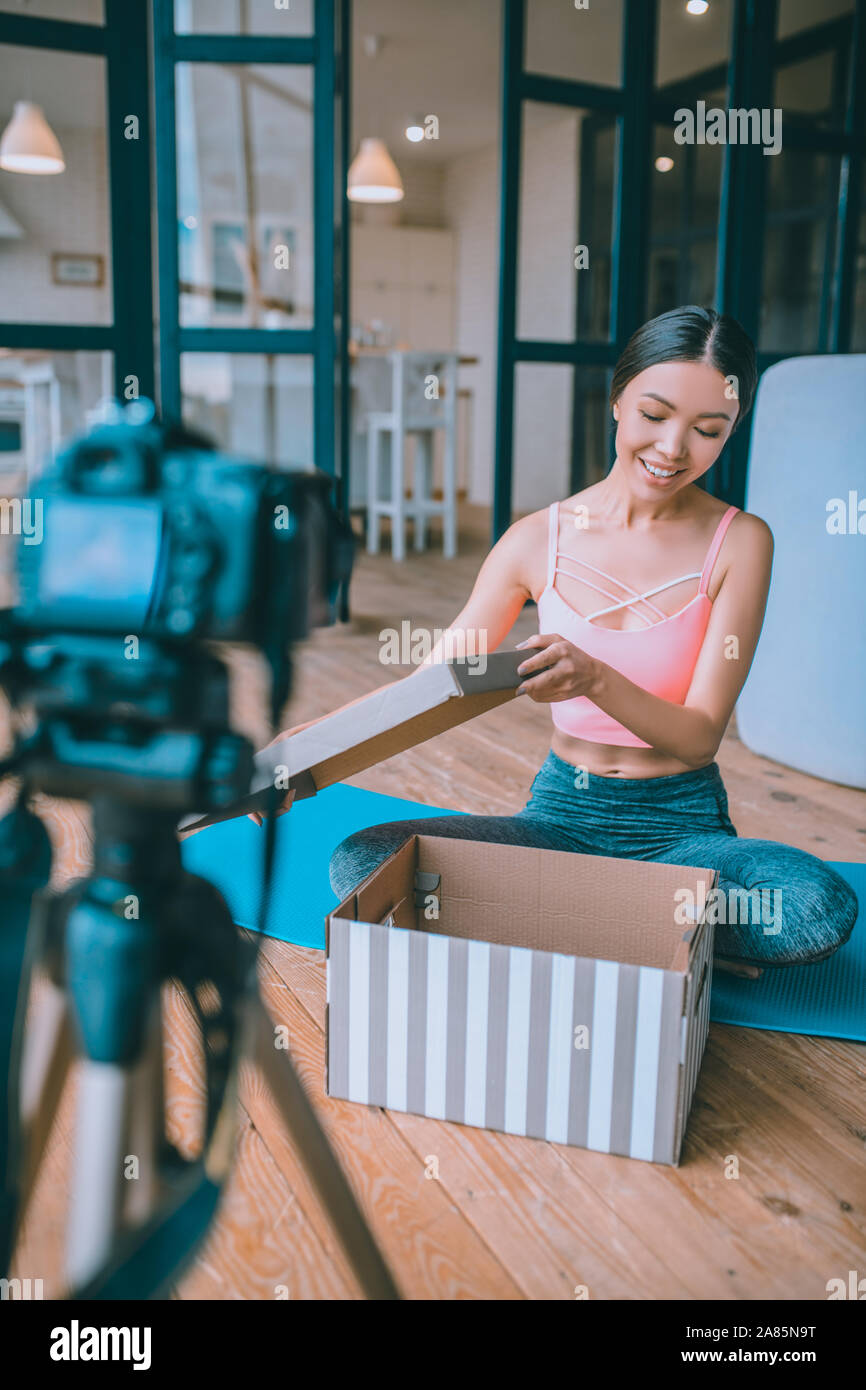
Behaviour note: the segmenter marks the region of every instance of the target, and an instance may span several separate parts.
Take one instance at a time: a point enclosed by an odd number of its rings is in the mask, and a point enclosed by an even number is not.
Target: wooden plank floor
[[[679,1170],[328,1099],[323,1095],[325,966],[321,952],[267,940],[260,958],[261,988],[271,1017],[288,1028],[292,1057],[404,1295],[414,1299],[573,1299],[582,1285],[592,1299],[826,1299],[826,1281],[862,1267],[866,1235],[866,1047],[854,1044],[712,1025]],[[179,1298],[270,1299],[285,1285],[291,1298],[356,1299],[360,1293],[254,1064],[246,1063],[242,1075],[237,1162],[220,1215],[200,1254],[174,1291]],[[390,674],[379,662],[379,634],[387,627],[444,628],[462,607],[487,548],[487,511],[462,506],[460,559],[446,563],[436,551],[410,556],[399,570],[388,557],[360,554],[352,584],[352,623],[317,632],[297,652],[296,684],[282,727],[316,716],[380,685]],[[357,786],[464,811],[509,814],[519,809],[549,746],[550,708],[520,700],[351,779]],[[830,860],[866,860],[866,795],[807,776],[752,755],[730,728],[718,756],[739,834],[785,841]],[[61,1292],[60,1255],[72,1138],[73,1072],[17,1254],[15,1273],[44,1279],[46,1297]],[[182,996],[165,990],[170,1136],[182,1145],[201,1101],[191,1015]],[[88,808],[39,798],[55,847],[55,883],[86,870],[90,845]],[[235,722],[259,744],[265,737],[262,670],[248,655],[232,653]],[[535,609],[527,608],[504,645],[512,645],[535,629]]]

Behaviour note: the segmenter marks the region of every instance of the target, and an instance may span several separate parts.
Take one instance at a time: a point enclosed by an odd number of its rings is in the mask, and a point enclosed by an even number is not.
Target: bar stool
[[[392,368],[391,410],[367,412],[367,553],[375,554],[379,552],[380,516],[389,515],[392,527],[392,557],[396,562],[405,559],[405,523],[407,515],[414,519],[414,549],[421,552],[426,546],[428,518],[436,514],[443,517],[443,554],[447,559],[456,556],[456,451],[457,353],[395,350],[387,354]],[[444,429],[443,501],[432,499],[434,431]],[[404,497],[405,441],[408,434],[416,437],[414,489],[411,498]],[[386,498],[380,492],[383,435],[390,443],[390,490]]]

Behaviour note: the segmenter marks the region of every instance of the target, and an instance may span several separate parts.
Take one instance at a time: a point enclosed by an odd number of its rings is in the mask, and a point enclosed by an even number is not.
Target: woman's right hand
[[[265,747],[268,748],[281,741],[307,728],[311,724],[318,721],[310,720],[277,734]],[[294,789],[287,793],[285,800],[275,812],[275,816],[286,814],[291,808],[294,798]],[[264,818],[260,812],[252,812],[247,815],[256,825],[263,826]]]

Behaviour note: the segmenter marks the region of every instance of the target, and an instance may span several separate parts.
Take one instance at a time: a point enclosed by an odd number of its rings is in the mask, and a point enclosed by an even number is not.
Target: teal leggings
[[[826,959],[848,939],[858,914],[858,898],[846,881],[818,857],[779,842],[740,838],[729,817],[726,792],[717,763],[680,774],[643,779],[623,779],[582,773],[551,750],[535,777],[525,806],[513,816],[455,814],[391,822],[363,829],[341,841],[330,860],[330,885],[341,901],[409,836],[416,833],[719,869],[717,895],[707,910],[714,914],[717,957],[760,966],[788,966]]]

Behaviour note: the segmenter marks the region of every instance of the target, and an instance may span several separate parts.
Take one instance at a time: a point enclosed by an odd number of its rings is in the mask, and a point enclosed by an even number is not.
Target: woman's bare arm
[[[479,571],[469,598],[420,666],[425,666],[460,656],[495,651],[510,631],[528,599],[532,597],[526,566],[526,557],[530,550],[537,523],[532,514],[513,523],[489,552]]]
[[[524,575],[526,546],[531,527],[532,516],[527,516],[514,523],[491,550],[482,565],[468,600],[443,635],[420,665],[425,666],[467,653],[477,652],[479,647],[461,646],[466,634],[477,634],[485,644],[480,650],[494,651],[513,626],[531,592],[526,586]],[[289,734],[299,732],[388,688],[394,682],[387,682],[381,686],[321,715],[280,733],[271,742],[278,742]],[[454,652],[448,650],[449,640],[453,643]]]
[[[531,592],[524,584],[524,549],[532,535],[532,517],[528,516],[513,524],[489,553],[480,570],[467,603],[420,666],[425,666],[450,659],[452,655],[495,650],[514,624]],[[353,706],[388,688],[393,682],[387,683],[352,700],[334,710],[279,733],[268,746]],[[467,639],[472,633],[483,642],[484,646],[470,645]],[[262,816],[253,811],[249,817],[258,825],[262,824]],[[277,815],[287,813],[290,804],[277,811]],[[456,651],[449,651],[449,642],[455,643]]]

